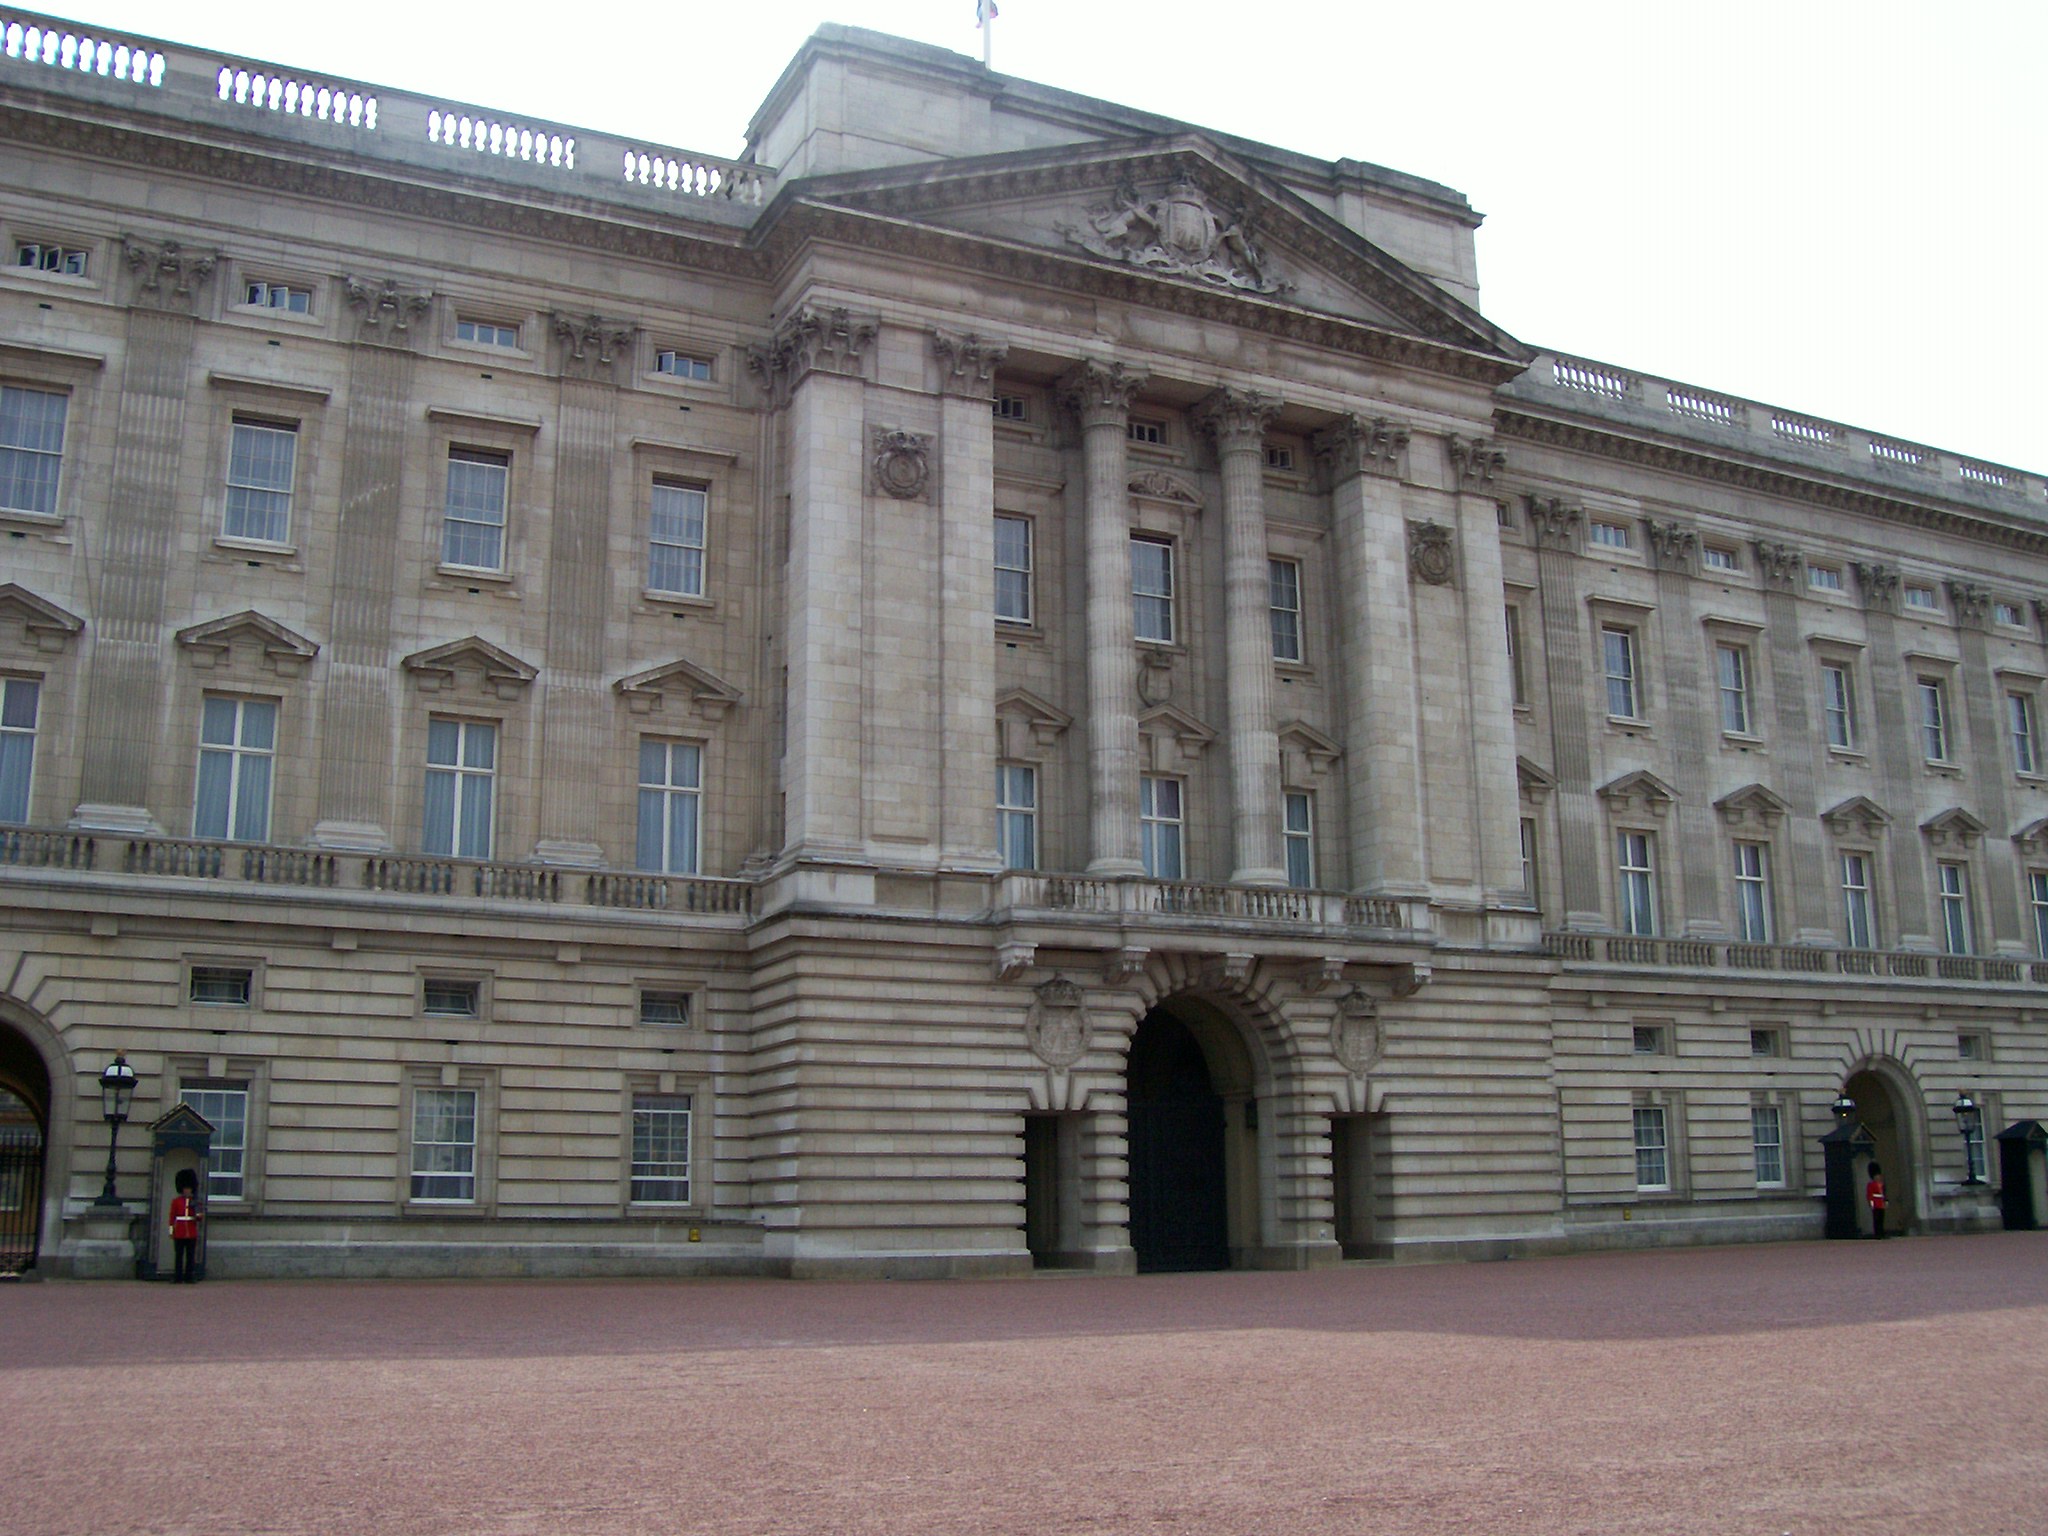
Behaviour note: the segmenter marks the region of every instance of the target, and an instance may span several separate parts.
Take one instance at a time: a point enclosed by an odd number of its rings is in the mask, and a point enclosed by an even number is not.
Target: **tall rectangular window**
[[[649,530],[648,586],[650,592],[701,597],[705,589],[706,524],[708,493],[703,486],[657,479],[652,485]]]
[[[1301,604],[1301,570],[1297,561],[1269,558],[1269,613],[1273,656],[1278,661],[1298,662],[1302,661]]]
[[[1136,640],[1171,644],[1174,639],[1174,582],[1172,546],[1164,541],[1133,536],[1131,544],[1134,633]]]
[[[238,420],[233,423],[222,532],[226,536],[281,544],[288,541],[296,458],[297,430],[295,426]]]
[[[2009,692],[2007,696],[2008,720],[2015,771],[2020,774],[2029,775],[2037,773],[2039,766],[2039,748],[2031,696],[2020,692]]]
[[[194,837],[245,842],[268,841],[277,709],[273,701],[208,696],[204,699],[194,818]]]
[[[2048,873],[2032,870],[2028,875],[2030,904],[2036,936],[2036,953],[2048,959]]]
[[[1749,654],[1743,646],[1722,644],[1715,647],[1721,727],[1726,734],[1747,735],[1752,733]]]
[[[37,680],[9,677],[0,679],[0,823],[26,823],[29,818],[41,684]]]
[[[1776,1105],[1752,1105],[1752,1133],[1756,1184],[1761,1187],[1781,1186],[1786,1182],[1780,1110]]]
[[[475,1199],[477,1092],[473,1089],[418,1088],[414,1089],[410,1193],[414,1200],[469,1202]]]
[[[491,858],[496,728],[490,724],[436,718],[429,723],[423,826],[425,852],[436,855],[481,859]]]
[[[1771,941],[1770,898],[1768,876],[1768,852],[1765,844],[1754,842],[1736,842],[1735,846],[1735,866],[1738,936],[1742,942],[1762,944]]]
[[[1845,663],[1826,663],[1821,668],[1823,710],[1827,741],[1830,747],[1852,751],[1856,738],[1851,669]]]
[[[1533,901],[1540,901],[1538,864],[1537,859],[1537,825],[1534,817],[1520,817],[1520,858],[1523,889]]]
[[[1953,955],[1966,955],[1973,952],[1973,934],[1967,887],[1967,870],[1963,864],[1943,860],[1937,866],[1939,900],[1945,953]]]
[[[1622,932],[1636,936],[1653,936],[1657,931],[1657,899],[1652,839],[1648,834],[1624,831],[1618,834],[1618,889]]]
[[[441,559],[447,565],[485,570],[502,570],[510,469],[510,455],[454,447],[449,454]]]
[[[692,1101],[690,1094],[635,1094],[633,1098],[630,1198],[633,1203],[688,1204],[691,1198],[690,1152]]]
[[[180,1099],[214,1126],[207,1159],[207,1198],[211,1201],[241,1201],[245,1195],[248,1089],[244,1086],[181,1087]]]
[[[1633,1128],[1637,1189],[1642,1190],[1665,1190],[1670,1188],[1666,1112],[1662,1105],[1636,1105],[1633,1109]]]
[[[1038,867],[1037,842],[1037,773],[1033,766],[1000,762],[997,768],[997,825],[999,849],[1006,869],[1030,870]]]
[[[699,872],[702,750],[696,745],[643,738],[640,747],[636,855],[638,869],[673,875],[692,875]]]
[[[1631,720],[1640,718],[1637,657],[1635,635],[1632,630],[1619,627],[1606,627],[1601,630],[1608,713],[1610,717]]]
[[[999,514],[995,520],[995,616],[998,622],[1029,626],[1034,620],[1032,581],[1033,566],[1032,523],[1026,518]]]
[[[1283,839],[1287,881],[1290,887],[1310,889],[1315,887],[1315,876],[1312,796],[1308,792],[1286,791],[1283,797]]]
[[[1874,949],[1876,942],[1876,928],[1870,879],[1871,867],[1868,856],[1858,853],[1843,853],[1840,862],[1845,921],[1845,935],[1848,946],[1855,949]]]
[[[1939,678],[1923,676],[1915,680],[1920,708],[1920,722],[1924,757],[1930,761],[1943,762],[1949,760],[1949,727],[1945,683]]]
[[[1156,879],[1177,881],[1184,878],[1183,840],[1183,785],[1176,779],[1146,775],[1141,778],[1141,855],[1145,874]]]
[[[11,386],[0,386],[0,509],[48,515],[55,515],[68,398],[63,394]]]
[[[1520,609],[1509,605],[1504,611],[1505,621],[1505,640],[1513,706],[1520,707],[1527,703],[1523,655],[1520,630]]]

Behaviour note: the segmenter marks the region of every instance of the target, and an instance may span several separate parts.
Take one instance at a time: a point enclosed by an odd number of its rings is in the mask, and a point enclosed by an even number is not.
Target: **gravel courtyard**
[[[2048,1233],[1598,1255],[1489,1264],[969,1283],[599,1282],[220,1282],[194,1286],[51,1282],[0,1286],[0,1530],[23,1533],[736,1533],[1117,1532],[1348,1533],[1853,1533],[1857,1536],[2039,1536],[2048,1529]]]

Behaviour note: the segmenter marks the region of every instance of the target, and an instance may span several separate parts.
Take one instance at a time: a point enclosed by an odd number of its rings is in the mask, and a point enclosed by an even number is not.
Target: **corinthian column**
[[[1149,376],[1118,363],[1084,362],[1063,380],[1061,395],[1078,416],[1083,434],[1085,479],[1088,734],[1091,848],[1090,874],[1141,874],[1137,804],[1136,666],[1131,599],[1126,441],[1129,402]]]
[[[1263,503],[1263,436],[1281,402],[1259,393],[1224,388],[1207,397],[1197,409],[1196,421],[1214,437],[1221,468],[1225,530],[1226,662],[1235,859],[1232,883],[1284,885],[1280,844],[1278,743],[1273,720],[1269,565]]]

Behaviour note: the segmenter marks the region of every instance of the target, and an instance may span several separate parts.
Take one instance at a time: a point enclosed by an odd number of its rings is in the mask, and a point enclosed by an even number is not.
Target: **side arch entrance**
[[[48,1187],[48,1153],[50,1138],[51,1083],[47,1066],[32,1042],[0,1016],[0,1273],[17,1273],[34,1265],[39,1252],[45,1191]]]
[[[1257,1239],[1257,1119],[1253,1060],[1237,1027],[1214,1007],[1188,997],[1155,1006],[1140,1022],[1130,1048],[1127,1065],[1130,1242],[1140,1272],[1224,1269]]]
[[[1882,1167],[1887,1205],[1887,1234],[1896,1235],[1915,1229],[1919,1224],[1918,1160],[1915,1154],[1919,1141],[1919,1125],[1911,1107],[1916,1102],[1883,1066],[1874,1062],[1851,1073],[1845,1082],[1844,1093],[1856,1103],[1856,1118],[1875,1142],[1874,1158]],[[1854,1169],[1860,1226],[1869,1232],[1869,1211],[1861,1203],[1867,1168],[1860,1164]]]

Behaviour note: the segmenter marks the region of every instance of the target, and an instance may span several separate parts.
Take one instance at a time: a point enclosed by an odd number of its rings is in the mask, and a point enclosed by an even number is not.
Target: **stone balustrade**
[[[470,105],[308,75],[151,38],[111,37],[67,21],[18,11],[0,11],[0,81],[12,87],[59,92],[160,111],[189,134],[214,126],[327,145],[342,143],[365,157],[438,167],[590,197],[674,206],[683,202],[750,212],[766,203],[776,173],[769,168],[666,146],[652,145]]]
[[[1722,979],[1736,972],[1850,977],[1876,980],[1974,982],[2001,985],[2048,986],[2048,962],[2004,958],[1735,942],[1687,938],[1658,938],[1551,931],[1543,936],[1546,953],[1570,966],[1574,964],[1709,972]]]
[[[1015,872],[1001,878],[994,906],[999,910],[1126,918],[1139,921],[1192,919],[1263,923],[1306,930],[1364,929],[1409,935],[1428,931],[1427,903],[1302,889]]]

